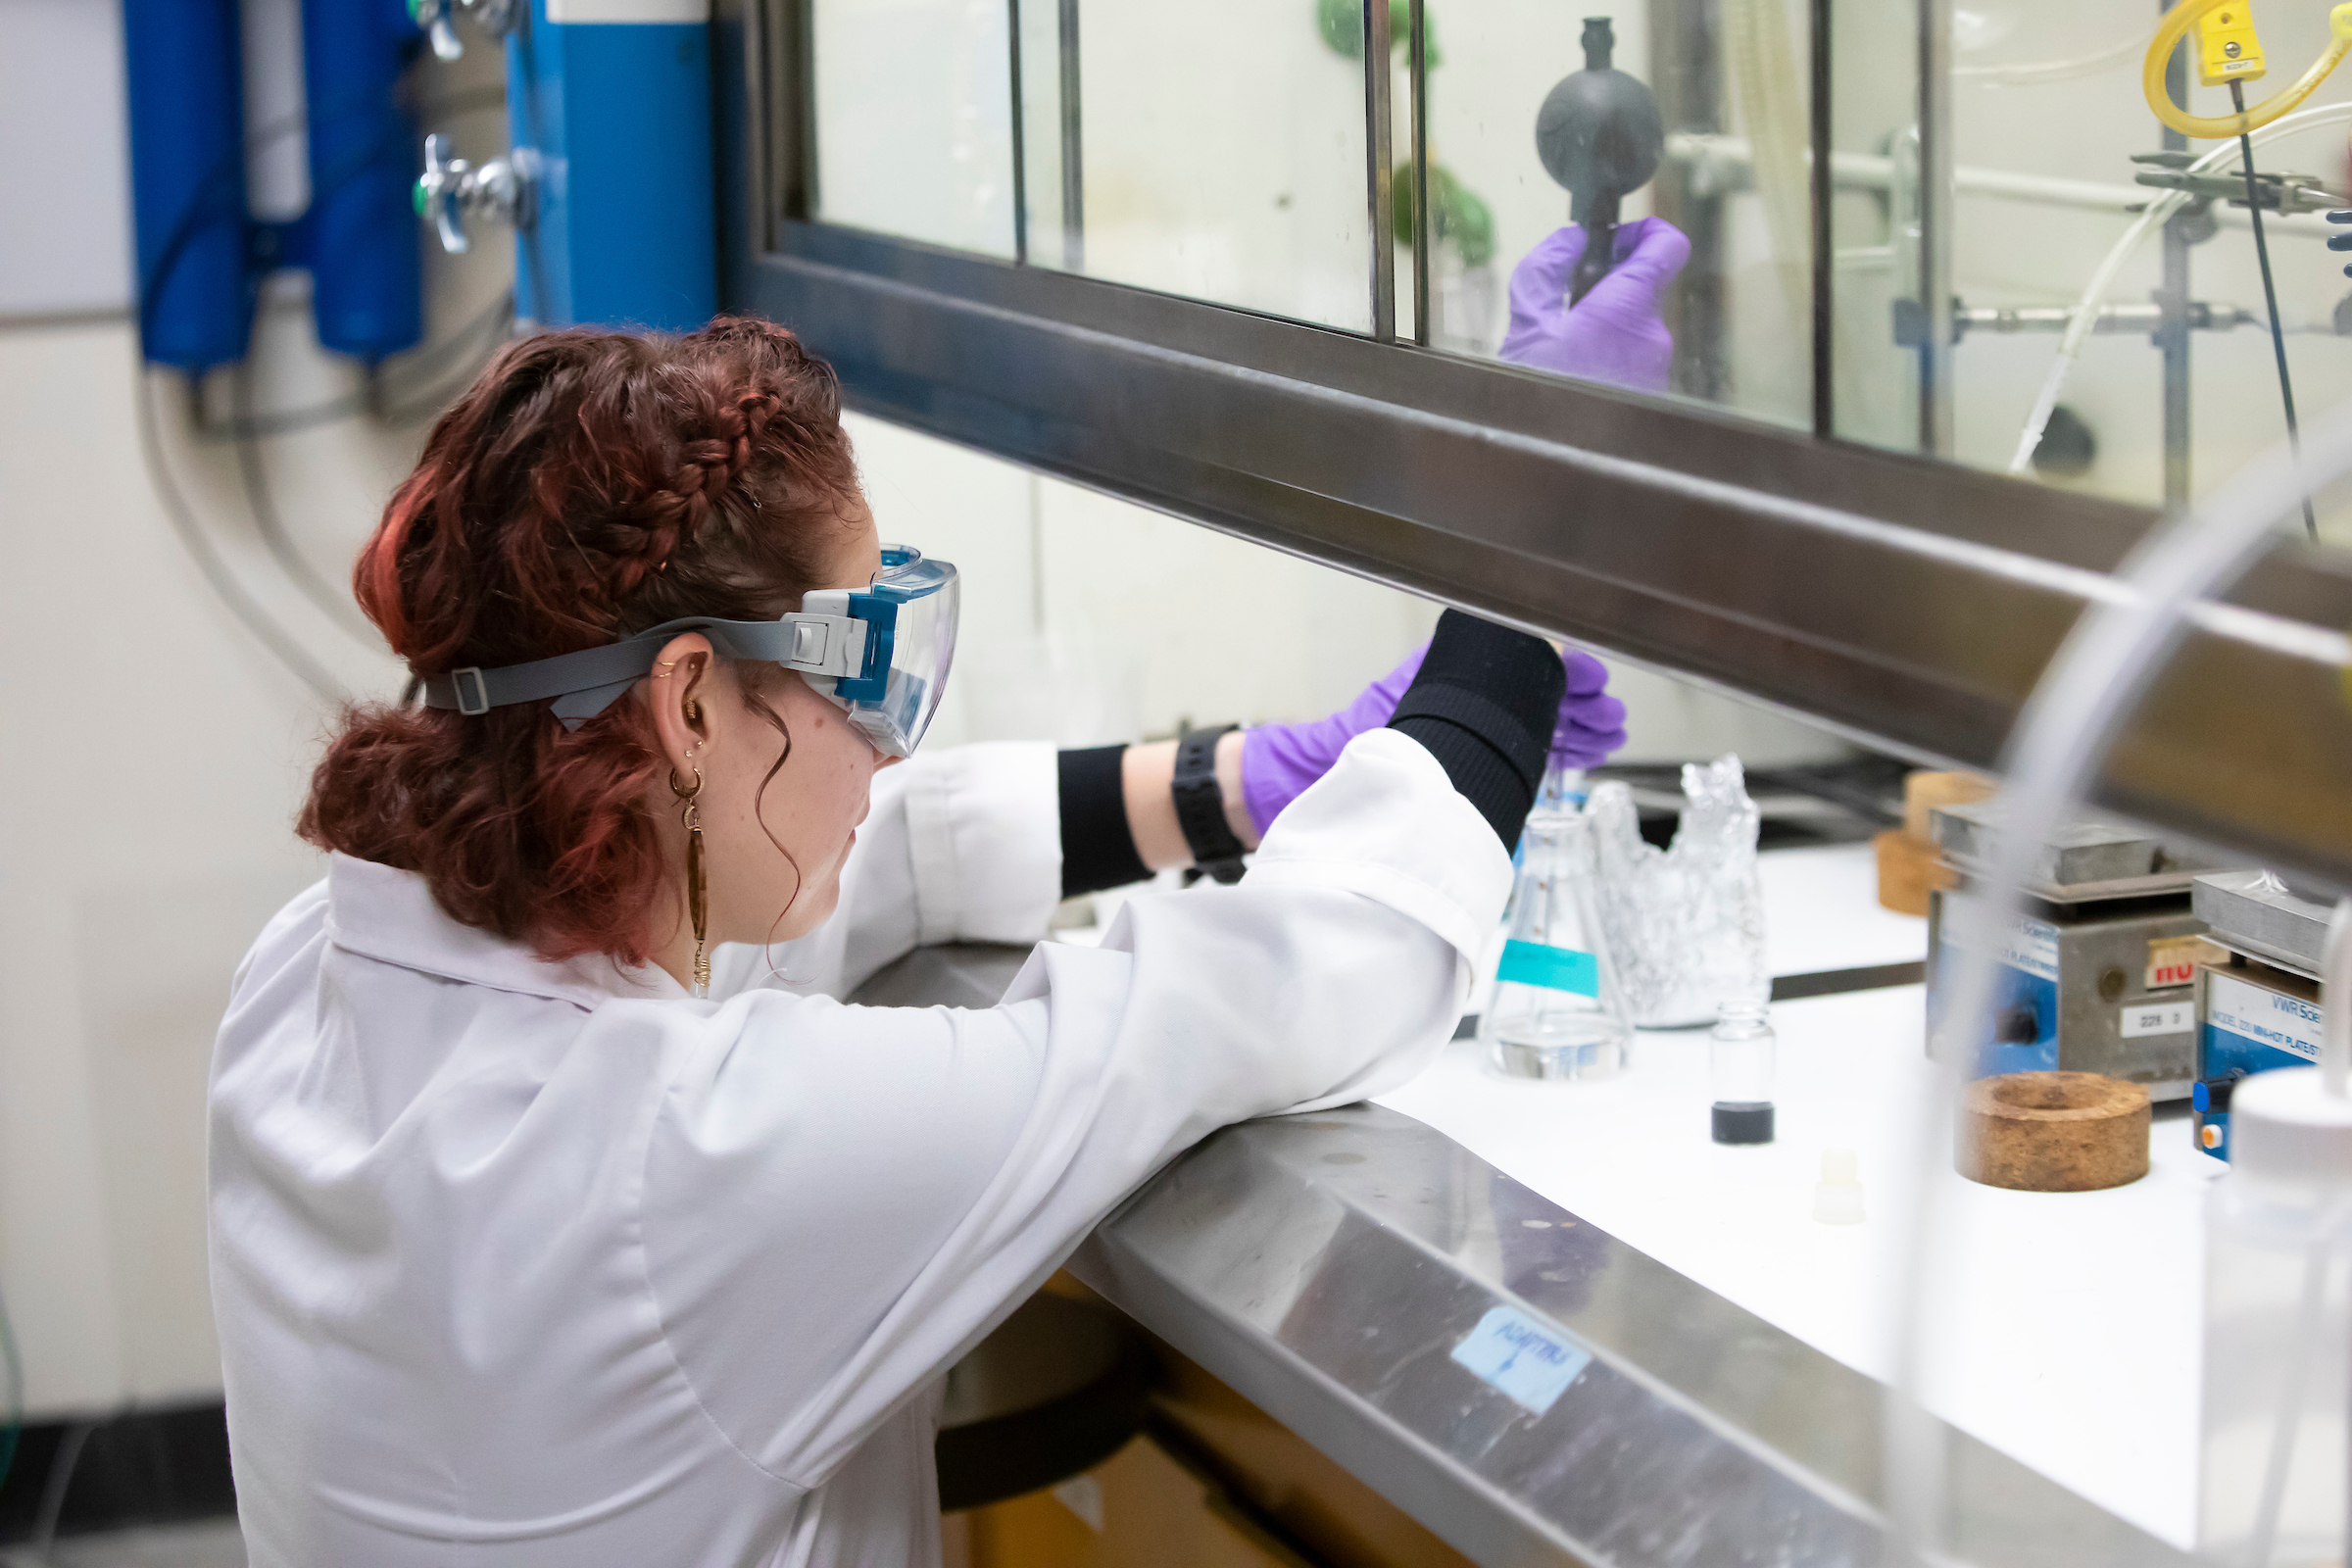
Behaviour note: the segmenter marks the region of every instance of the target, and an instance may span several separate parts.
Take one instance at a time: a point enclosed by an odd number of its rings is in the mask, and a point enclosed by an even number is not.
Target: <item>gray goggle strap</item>
[[[652,669],[660,649],[680,632],[700,629],[725,658],[769,662],[813,677],[855,675],[862,672],[867,633],[865,623],[846,615],[795,612],[774,621],[744,622],[686,618],[667,622],[617,643],[517,664],[485,669],[475,665],[421,679],[418,696],[425,707],[475,715],[496,708],[557,699],[550,710],[571,731],[601,711]]]

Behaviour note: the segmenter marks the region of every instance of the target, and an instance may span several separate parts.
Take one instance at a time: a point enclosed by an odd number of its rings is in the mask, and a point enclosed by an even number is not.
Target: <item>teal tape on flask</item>
[[[1516,940],[1506,942],[1496,975],[1501,983],[1530,985],[1596,998],[1598,991],[1598,967],[1594,954]]]

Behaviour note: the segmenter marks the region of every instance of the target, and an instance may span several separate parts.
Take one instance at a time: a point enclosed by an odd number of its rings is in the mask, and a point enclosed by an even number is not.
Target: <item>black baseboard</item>
[[[190,1405],[139,1409],[98,1422],[80,1447],[59,1516],[58,1534],[65,1535],[230,1515],[235,1511],[223,1405],[217,1401]],[[0,1545],[31,1540],[50,1478],[75,1423],[40,1423],[26,1426],[7,1476],[0,1480]]]

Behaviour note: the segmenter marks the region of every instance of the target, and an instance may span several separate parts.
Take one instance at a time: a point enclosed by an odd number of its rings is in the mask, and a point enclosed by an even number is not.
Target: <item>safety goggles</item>
[[[719,654],[734,660],[768,662],[799,673],[812,688],[844,710],[849,721],[879,750],[899,759],[911,755],[936,712],[954,657],[959,603],[957,572],[952,564],[929,561],[909,546],[883,546],[882,567],[865,590],[828,589],[805,594],[802,609],[770,621],[738,621],[690,616],[668,621],[614,644],[490,670],[471,665],[420,681],[420,698],[427,707],[477,715],[494,708],[552,700],[551,711],[569,729],[576,729],[651,672],[660,650],[683,631],[702,631]]]

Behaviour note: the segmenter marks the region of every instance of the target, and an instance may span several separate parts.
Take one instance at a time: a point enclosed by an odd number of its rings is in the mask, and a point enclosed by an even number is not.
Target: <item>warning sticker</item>
[[[2228,963],[2228,953],[2205,938],[2194,936],[2174,936],[2149,940],[2144,985],[2147,989],[2156,990],[2192,984],[2197,964],[2218,965]]]

